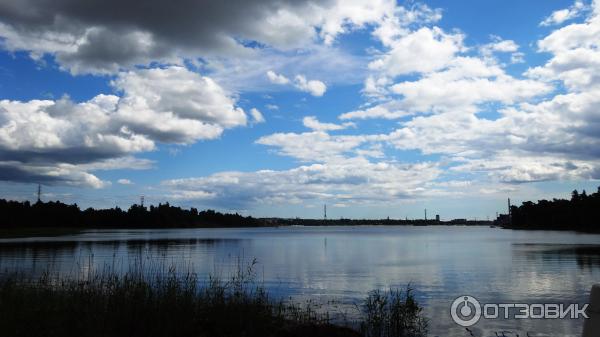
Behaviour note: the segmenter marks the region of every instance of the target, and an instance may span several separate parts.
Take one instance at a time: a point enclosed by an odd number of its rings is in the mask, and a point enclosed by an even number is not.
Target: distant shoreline
[[[259,218],[234,214],[222,213],[212,210],[199,211],[195,208],[184,209],[167,203],[147,206],[134,204],[127,211],[117,207],[108,209],[96,209],[90,208],[82,210],[76,204],[70,205],[58,201],[52,202],[22,202],[0,199],[0,212],[3,216],[0,222],[0,231],[14,232],[19,235],[19,229],[25,229],[24,232],[47,232],[47,228],[101,229],[120,228],[192,228],[275,227],[300,225],[305,226],[340,226],[373,225],[393,226],[402,225],[420,226],[477,225],[492,225],[492,221],[482,221],[462,219],[455,219],[447,221],[428,219],[344,219]]]
[[[57,235],[76,233],[81,230],[106,229],[154,229],[187,228],[241,228],[264,227],[310,226],[485,226],[511,229],[574,231],[582,233],[600,233],[600,224],[596,224],[596,216],[600,201],[600,192],[589,195],[573,191],[572,200],[542,200],[537,203],[524,202],[522,206],[511,206],[509,214],[501,214],[495,221],[459,219],[446,220],[432,219],[322,219],[290,218],[256,218],[235,213],[222,213],[212,210],[199,211],[195,208],[185,209],[167,203],[147,206],[134,204],[127,211],[118,207],[107,209],[80,209],[77,204],[70,205],[57,201],[30,203],[0,199],[0,238]]]

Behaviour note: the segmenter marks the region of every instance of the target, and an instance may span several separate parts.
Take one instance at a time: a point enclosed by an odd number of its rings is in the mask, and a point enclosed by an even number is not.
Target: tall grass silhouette
[[[126,273],[118,273],[109,266],[101,271],[91,270],[78,278],[66,277],[48,272],[34,279],[21,275],[4,275],[0,280],[0,336],[23,337],[61,336],[120,337],[204,336],[211,337],[243,336],[247,337],[354,336],[383,337],[410,336],[425,336],[427,323],[420,317],[421,312],[410,291],[372,292],[363,305],[359,305],[360,315],[359,321],[333,324],[327,311],[320,310],[311,304],[302,305],[270,297],[267,291],[256,279],[256,259],[248,263],[238,262],[238,266],[228,279],[212,277],[202,281],[186,267],[153,263],[132,263]]]

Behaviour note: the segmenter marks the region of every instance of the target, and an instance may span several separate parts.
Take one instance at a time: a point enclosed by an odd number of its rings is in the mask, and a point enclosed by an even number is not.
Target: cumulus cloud
[[[294,79],[293,84],[288,78],[281,74],[278,74],[273,71],[269,70],[266,74],[270,82],[276,84],[280,85],[284,85],[292,83],[295,87],[301,91],[309,93],[314,96],[322,96],[326,92],[327,86],[322,81],[316,80],[307,80],[304,75],[296,75]]]
[[[573,5],[568,8],[555,11],[540,23],[541,26],[549,26],[562,24],[566,21],[570,20],[579,16],[589,8],[584,2],[580,0],[576,0]]]
[[[341,114],[338,116],[341,120],[360,119],[374,119],[378,118],[383,119],[396,119],[404,117],[410,115],[411,113],[401,110],[397,110],[396,102],[389,102],[387,103],[381,104],[371,107],[365,109],[348,112]]]
[[[118,183],[122,185],[131,185],[134,183],[131,180],[127,179],[123,179],[125,178],[117,180]]]
[[[363,93],[368,101],[359,108],[339,115],[340,123],[323,123],[314,115],[301,120],[307,132],[275,132],[255,140],[273,152],[299,161],[299,166],[286,170],[234,171],[162,182],[170,197],[179,200],[201,200],[238,209],[256,203],[301,203],[310,200],[329,200],[337,204],[381,202],[432,196],[438,187],[448,189],[508,190],[511,184],[550,180],[600,178],[600,121],[596,110],[600,103],[599,11],[597,2],[584,21],[556,29],[537,43],[538,51],[551,55],[547,62],[520,75],[511,74],[497,58],[510,56],[511,62],[522,62],[524,55],[515,41],[493,36],[490,43],[468,47],[465,33],[435,26],[442,12],[419,4],[404,9],[391,0],[357,1],[250,1],[191,4],[180,8],[156,2],[148,5],[161,15],[138,15],[139,6],[127,3],[111,6],[110,1],[81,4],[65,0],[35,3],[29,0],[0,4],[0,35],[3,49],[28,51],[35,60],[51,53],[61,67],[74,73],[110,73],[116,94],[99,95],[86,102],[73,102],[67,97],[58,100],[0,101],[0,180],[24,181],[98,187],[110,184],[93,175],[96,170],[151,167],[153,163],[135,158],[138,153],[155,150],[158,143],[185,144],[220,137],[225,130],[265,120],[257,108],[245,112],[226,88],[240,89],[251,78],[260,78],[264,86],[285,85],[321,97],[332,83],[322,69],[352,69],[360,68],[335,47],[338,35],[368,26],[382,50],[370,49],[359,76],[364,82]],[[362,134],[351,121],[368,119],[394,120],[392,132]],[[560,24],[588,12],[578,0],[571,8],[553,13],[542,25]],[[404,150],[440,155],[440,162],[402,163]],[[191,64],[212,72],[205,77],[177,64]],[[468,180],[472,177],[502,184],[489,187]],[[162,65],[156,68],[135,67],[151,63]],[[397,150],[397,157],[386,156],[388,149]],[[560,93],[554,92],[556,83],[562,84]]]
[[[460,111],[465,114],[476,113],[479,105],[491,102],[498,102],[504,104],[512,104],[546,94],[553,90],[552,86],[547,83],[531,79],[517,79],[507,74],[503,68],[492,60],[470,56],[456,56],[447,61],[445,68],[437,71],[424,73],[419,79],[412,81],[404,81],[395,83],[390,81],[383,82],[385,90],[380,90],[386,94],[387,102],[365,109],[348,112],[340,115],[340,119],[367,119],[372,118],[395,119],[417,114],[440,113],[455,111]]]
[[[299,90],[310,93],[311,95],[319,97],[323,95],[327,89],[326,84],[318,80],[307,80],[304,75],[297,75],[294,80],[294,84]]]
[[[261,112],[257,109],[256,108],[252,108],[250,111],[250,116],[251,114],[253,123],[264,123],[265,121],[265,119]]]
[[[547,93],[554,88],[540,81],[524,79],[517,79],[507,74],[499,66],[487,63],[480,59],[468,57],[456,57],[449,65],[447,70],[431,73],[416,81],[407,81],[398,83],[391,86],[391,91],[402,96],[402,104],[408,110],[423,112],[433,111],[440,112],[458,109],[473,112],[478,104],[485,102],[500,102],[506,104],[510,104]]]
[[[315,116],[308,116],[303,118],[303,125],[306,127],[315,131],[327,131],[342,130],[351,127],[355,126],[355,124],[350,122],[345,123],[341,124],[329,123],[323,123],[319,121]]]
[[[442,18],[442,13],[441,9],[433,9],[422,3],[415,3],[408,7],[397,6],[392,13],[390,13],[382,18],[379,22],[378,26],[373,30],[372,35],[381,41],[386,46],[392,46],[397,39],[410,33],[411,31],[411,26],[416,25],[432,24],[438,21]]]
[[[365,109],[348,112],[339,116],[341,120],[374,118],[387,119],[407,118],[396,130],[386,135],[370,136],[376,142],[387,143],[400,150],[418,150],[425,154],[442,154],[449,165],[449,172],[459,172],[479,177],[483,174],[493,181],[510,184],[537,181],[576,179],[597,179],[599,170],[600,124],[593,107],[599,105],[600,87],[597,49],[600,27],[597,9],[582,23],[572,24],[556,30],[538,42],[539,51],[551,53],[552,57],[546,64],[528,70],[523,78],[517,78],[508,74],[492,55],[497,52],[510,53],[517,63],[522,57],[514,41],[492,37],[492,42],[479,48],[481,57],[467,54],[461,38],[447,39],[448,33],[422,28],[416,31],[429,37],[416,41],[408,39],[416,32],[406,31],[381,41],[391,49],[376,58],[370,65],[376,73],[367,79],[364,91],[367,96],[387,101]],[[385,64],[395,52],[394,48],[401,39],[404,44],[443,44],[445,38],[451,44],[444,57],[437,57],[424,64]],[[417,80],[393,81],[394,76],[404,74],[417,74]],[[560,94],[554,93],[554,81],[562,81],[568,92]],[[492,118],[483,114],[491,103],[497,104]]]
[[[255,143],[276,147],[279,154],[292,157],[302,161],[311,162],[317,161],[322,162],[336,160],[340,159],[351,153],[361,145],[369,141],[371,137],[367,136],[331,135],[323,131],[314,131],[302,133],[277,133],[259,138]]]
[[[489,52],[516,52],[519,48],[518,44],[517,44],[512,40],[502,40],[502,39],[498,37],[494,37],[494,42],[484,45],[482,49],[483,49],[485,54]]]
[[[245,42],[255,42],[283,50],[305,47],[316,42],[331,45],[339,34],[377,22],[386,15],[394,11],[395,0],[357,1],[350,3],[341,0],[333,1],[282,1],[274,0],[189,2],[177,5],[162,1],[152,0],[146,3],[148,10],[141,16],[139,4],[134,1],[92,1],[84,4],[67,0],[44,2],[29,0],[7,0],[0,7],[0,35],[4,40],[3,47],[12,51],[22,50],[29,52],[35,59],[45,54],[54,55],[63,68],[75,73],[110,73],[136,65],[146,65],[154,61],[170,63],[180,63],[182,59],[195,59],[199,57],[251,57],[256,50]]]
[[[271,70],[268,70],[266,74],[271,83],[278,84],[282,85],[287,84],[291,81],[286,77],[280,74],[278,74]]]
[[[492,71],[487,75],[483,72],[474,79],[473,75],[452,79],[452,87],[450,91],[443,89],[445,100],[437,100],[434,95],[425,94],[430,86],[446,88],[449,82],[430,82],[423,86],[412,86],[418,82],[397,84],[391,89],[402,95],[420,109],[440,110],[438,114],[413,118],[391,134],[389,140],[398,149],[417,149],[425,153],[444,154],[456,162],[452,170],[484,173],[494,180],[509,183],[519,183],[535,181],[581,179],[598,179],[599,173],[600,123],[595,109],[600,103],[600,82],[594,74],[599,73],[597,51],[598,35],[594,33],[600,29],[598,15],[594,13],[583,23],[575,23],[556,30],[538,42],[539,51],[551,53],[552,57],[546,64],[528,70],[526,74],[531,79],[519,80],[510,78],[497,66],[481,66],[479,70]],[[504,105],[498,109],[499,115],[496,119],[479,118],[477,104],[488,101],[498,101]],[[553,81],[561,81],[568,92],[551,95],[536,102],[528,102],[528,98],[552,93]],[[447,80],[452,67],[427,76],[419,81],[434,79],[441,75]],[[468,93],[468,97],[461,97],[461,93]],[[468,83],[475,86],[462,87]],[[478,68],[470,66],[471,71]]]
[[[529,69],[527,73],[530,77],[547,81],[561,80],[569,90],[580,91],[598,87],[600,80],[599,72],[600,68],[600,51],[598,51],[600,28],[600,5],[596,2],[594,11],[585,22],[572,24],[556,30],[538,42],[538,48],[540,52],[550,53],[552,57],[546,64]]]
[[[520,46],[512,40],[504,40],[497,36],[492,35],[492,39],[493,41],[480,47],[480,51],[483,56],[487,58],[492,58],[494,53],[510,53],[511,59],[511,63],[522,63],[525,61],[523,60],[524,54],[518,51]]]
[[[247,117],[243,110],[235,106],[235,100],[212,80],[181,67],[153,68],[120,73],[112,83],[116,90],[122,92],[122,96],[100,94],[88,101],[77,103],[66,97],[56,100],[34,100],[25,102],[5,100],[0,101],[0,160],[3,180],[25,181],[28,173],[33,181],[62,181],[95,187],[102,187],[102,183],[87,171],[113,168],[119,165],[111,159],[118,158],[130,158],[131,154],[155,150],[157,142],[181,144],[189,144],[201,139],[217,138],[225,129],[246,124]],[[132,160],[120,161],[132,164]]]
[[[122,73],[111,83],[125,94],[120,98],[117,110],[117,117],[133,132],[147,135],[153,139],[163,142],[189,144],[201,139],[212,139],[220,136],[224,129],[247,124],[247,117],[243,110],[235,106],[235,102],[227,92],[210,78],[190,71],[183,67],[172,66],[164,69],[159,68],[138,70]]]
[[[333,163],[304,165],[288,170],[262,170],[254,172],[222,172],[203,177],[171,180],[164,181],[163,185],[171,192],[173,196],[180,199],[197,200],[227,208],[244,208],[258,204],[292,204],[326,200],[333,203],[337,202],[350,204],[391,203],[410,198],[415,198],[426,194],[423,187],[426,183],[436,179],[442,171],[433,163],[403,164],[380,162],[373,163],[363,158],[357,157]]]
[[[455,54],[463,49],[463,42],[464,36],[458,33],[454,34],[448,34],[438,27],[423,27],[416,31],[389,42],[389,51],[369,64],[369,69],[380,71],[388,76],[393,77],[406,74],[431,72],[445,67],[454,58]]]
[[[309,203],[315,199],[341,204],[394,202],[402,198],[429,197],[449,192],[456,193],[468,189],[474,193],[515,193],[515,184],[539,181],[600,178],[600,121],[595,109],[600,103],[600,92],[593,74],[597,73],[594,51],[598,34],[593,34],[596,22],[593,14],[586,22],[561,28],[539,42],[540,51],[552,53],[551,59],[544,65],[530,70],[522,77],[511,76],[494,57],[493,53],[518,53],[519,46],[513,41],[496,38],[473,53],[468,54],[469,47],[463,44],[464,35],[455,33],[449,34],[438,28],[401,29],[377,32],[388,51],[374,56],[371,66],[372,75],[365,82],[365,95],[383,100],[377,104],[339,115],[340,120],[376,118],[402,120],[393,132],[377,134],[330,134],[348,128],[343,124],[321,122],[315,117],[307,116],[301,122],[313,131],[297,133],[276,133],[259,138],[256,142],[274,149],[277,154],[293,157],[304,164],[289,170],[264,170],[253,172],[221,172],[209,176],[167,181],[163,183],[175,196],[212,202],[221,206],[233,200],[242,207],[259,203]],[[395,50],[400,40],[407,46],[431,43],[447,53],[424,60],[426,64],[409,63],[397,64],[390,59],[415,50]],[[386,157],[384,150],[387,146],[400,150],[417,150],[424,154],[437,154],[444,158],[437,163],[403,164]],[[586,56],[566,67],[558,67],[574,50]],[[558,94],[554,92],[553,81],[563,81],[568,92]],[[410,74],[415,78],[398,80],[398,76]],[[421,40],[412,35],[418,32]],[[429,46],[421,46],[424,52]]]

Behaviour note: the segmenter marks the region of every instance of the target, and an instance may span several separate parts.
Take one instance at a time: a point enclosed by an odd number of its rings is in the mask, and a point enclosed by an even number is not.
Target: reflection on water
[[[591,244],[587,245],[559,244],[522,244],[519,248],[517,244],[514,250],[516,254],[521,254],[526,258],[533,260],[537,260],[541,259],[548,263],[559,263],[562,261],[567,262],[572,261],[576,261],[578,266],[583,269],[590,269],[600,267],[600,245],[595,245]]]
[[[311,227],[238,229],[126,230],[89,231],[76,235],[55,237],[0,240],[0,270],[4,272],[20,271],[35,274],[49,270],[75,276],[106,267],[124,271],[132,261],[145,260],[181,265],[191,269],[203,278],[211,274],[226,276],[236,267],[239,258],[259,260],[258,275],[274,295],[303,300],[309,297],[325,303],[332,298],[352,306],[362,300],[368,291],[377,288],[413,286],[431,321],[431,336],[467,336],[466,331],[452,322],[449,313],[450,303],[460,295],[468,294],[486,303],[534,302],[549,303],[585,303],[592,283],[600,281],[600,236],[558,232],[504,230],[482,227],[392,227],[358,226],[317,228]],[[493,331],[518,331],[523,337],[528,330],[531,335],[580,336],[582,322],[573,320],[549,321],[533,320],[481,321],[472,328],[476,336],[494,336]]]

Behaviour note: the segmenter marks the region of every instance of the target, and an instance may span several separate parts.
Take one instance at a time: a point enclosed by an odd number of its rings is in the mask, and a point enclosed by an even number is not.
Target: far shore
[[[20,227],[0,228],[0,240],[5,239],[33,238],[42,237],[55,237],[80,234],[85,231],[102,230],[131,230],[176,229],[214,229],[257,228],[302,227],[336,227],[371,226],[400,226],[423,227],[461,226],[478,227],[488,227],[491,225],[485,224],[450,224],[446,223],[424,224],[402,223],[404,224],[385,224],[377,223],[377,221],[353,220],[351,224],[346,223],[340,224],[333,221],[326,224],[287,224],[256,226],[214,226],[206,227],[200,226],[194,227],[186,226],[176,227],[178,226],[160,227],[153,226],[151,227],[86,227],[82,226],[70,227]],[[299,220],[312,223],[315,221],[307,218]],[[298,218],[293,221],[297,222]]]

